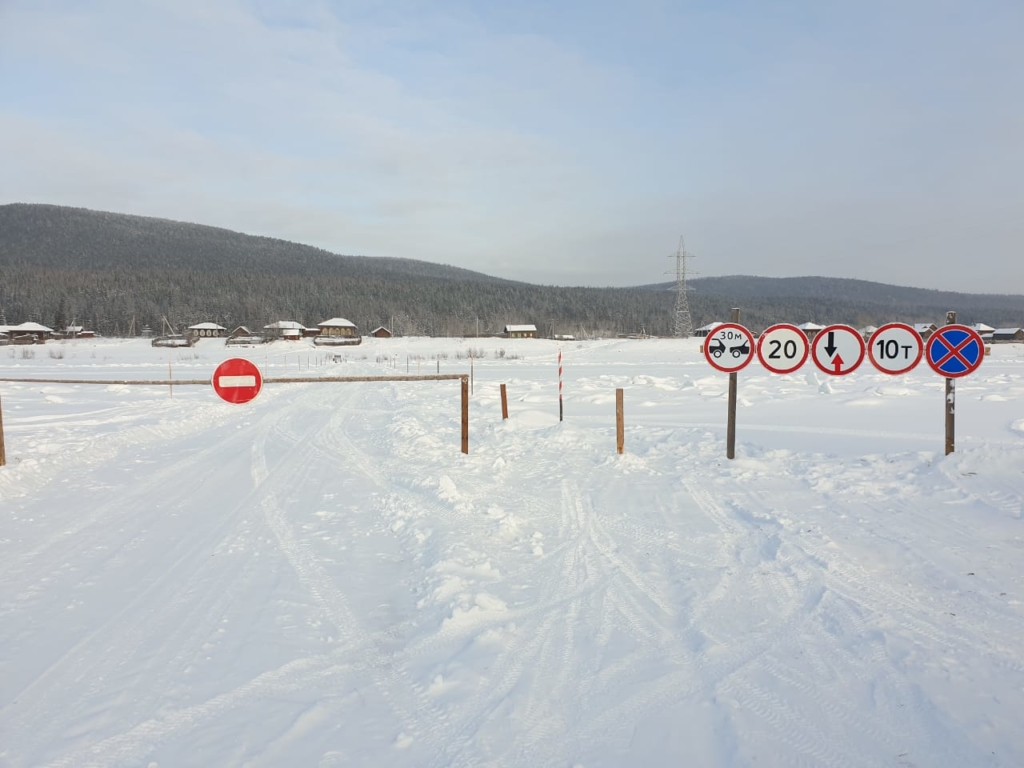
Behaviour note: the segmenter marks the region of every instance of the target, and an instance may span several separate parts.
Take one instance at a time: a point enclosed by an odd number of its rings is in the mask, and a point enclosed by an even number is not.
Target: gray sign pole
[[[738,377],[737,372],[731,372],[729,376],[728,405],[727,438],[727,459],[735,459],[736,422]],[[731,322],[739,325],[740,319],[740,308],[732,308]]]
[[[953,453],[955,449],[955,379],[946,376],[945,383],[945,456]],[[956,323],[956,311],[948,311],[946,317],[946,325],[951,325]]]

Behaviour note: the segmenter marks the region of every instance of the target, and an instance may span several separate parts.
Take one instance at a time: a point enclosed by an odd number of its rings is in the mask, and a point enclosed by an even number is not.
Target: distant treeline
[[[553,287],[504,280],[459,268],[406,259],[335,255],[318,248],[188,223],[55,206],[14,204],[0,207],[0,324],[32,320],[59,328],[74,322],[105,335],[138,334],[145,325],[159,332],[165,318],[178,329],[203,321],[214,321],[230,329],[243,324],[255,329],[277,320],[295,320],[311,326],[334,316],[346,317],[365,333],[382,324],[403,335],[491,335],[507,324],[535,323],[541,335],[562,334],[605,336],[628,334],[673,335],[675,296],[673,284],[626,288]],[[956,309],[962,322],[985,322],[994,326],[1024,325],[1024,297],[942,293],[859,281],[818,278],[779,279],[736,277],[694,279],[689,301],[694,326],[728,318],[731,306],[742,307],[744,323],[758,329],[774,322],[850,323],[859,326],[890,321],[941,322],[949,309]]]

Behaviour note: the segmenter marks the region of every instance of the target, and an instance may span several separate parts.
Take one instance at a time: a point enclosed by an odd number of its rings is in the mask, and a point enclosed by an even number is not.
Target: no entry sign
[[[778,374],[787,374],[797,370],[805,363],[809,353],[809,345],[806,335],[797,326],[790,324],[776,324],[766,329],[761,335],[758,342],[757,355],[760,362],[769,371]]]
[[[963,325],[951,324],[941,327],[930,336],[926,345],[926,356],[929,366],[937,373],[948,378],[956,378],[970,374],[980,366],[984,355],[984,343],[980,335],[972,328]]]
[[[752,333],[745,327],[736,323],[725,323],[716,327],[714,331],[707,337],[704,346],[704,354],[707,361],[717,370],[728,373],[739,371],[751,362],[755,353],[755,343]]]
[[[844,325],[830,325],[818,332],[811,345],[811,354],[816,366],[825,373],[831,375],[843,375],[853,372],[861,363],[865,355],[865,344],[862,334],[854,328]]]
[[[262,386],[262,376],[257,366],[247,359],[239,358],[231,358],[221,363],[216,369],[213,375],[212,382],[215,391],[221,398],[230,403],[237,404],[243,404],[252,401],[259,393]]]
[[[912,326],[901,323],[890,323],[880,327],[872,334],[868,343],[868,355],[873,365],[882,372],[895,375],[906,373],[916,367],[922,358],[924,345],[921,336]]]

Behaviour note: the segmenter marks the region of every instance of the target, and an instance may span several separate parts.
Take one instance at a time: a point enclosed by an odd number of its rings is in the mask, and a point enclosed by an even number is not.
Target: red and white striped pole
[[[559,414],[559,421],[563,422],[563,408],[562,385],[562,353],[559,347],[558,354],[558,392]]]

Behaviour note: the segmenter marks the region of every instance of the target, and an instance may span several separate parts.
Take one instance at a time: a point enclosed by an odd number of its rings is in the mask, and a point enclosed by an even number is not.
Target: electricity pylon
[[[687,294],[687,279],[686,259],[695,257],[686,252],[684,246],[684,237],[680,236],[678,248],[674,256],[676,260],[676,297],[674,321],[674,336],[678,338],[690,338],[693,334],[693,329]]]

